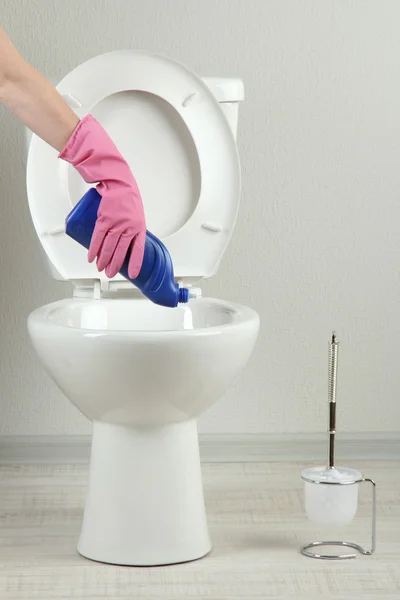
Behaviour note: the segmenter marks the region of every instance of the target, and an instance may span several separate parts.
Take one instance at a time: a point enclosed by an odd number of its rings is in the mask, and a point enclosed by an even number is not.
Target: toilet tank
[[[242,80],[237,78],[228,78],[204,77],[203,80],[209,88],[218,101],[230,125],[235,138],[236,140],[238,125],[239,103],[244,100],[244,85]]]

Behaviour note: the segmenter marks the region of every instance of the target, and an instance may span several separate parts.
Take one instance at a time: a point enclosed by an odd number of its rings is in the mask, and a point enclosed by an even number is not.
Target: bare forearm
[[[78,123],[79,119],[46,78],[39,73],[20,56],[3,31],[0,28],[0,99],[23,124],[52,146],[59,151],[64,147]]]

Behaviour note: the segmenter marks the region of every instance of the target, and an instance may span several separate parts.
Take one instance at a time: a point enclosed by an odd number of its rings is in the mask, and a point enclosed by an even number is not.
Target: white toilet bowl
[[[211,547],[204,506],[197,435],[196,419],[220,397],[251,355],[259,330],[259,318],[252,309],[213,299],[199,299],[175,310],[161,308],[144,299],[117,299],[101,300],[68,299],[42,307],[29,315],[28,326],[33,345],[46,369],[67,397],[94,423],[89,488],[78,551],[89,559],[128,565],[160,565],[196,559],[208,553]]]
[[[28,319],[29,334],[41,361],[67,398],[94,423],[88,492],[78,550],[83,556],[99,561],[124,565],[163,565],[196,559],[208,553],[211,547],[205,515],[196,424],[197,417],[218,400],[251,355],[259,330],[259,317],[252,309],[222,301],[200,298],[176,309],[162,308],[138,296],[131,283],[119,275],[110,280],[87,261],[87,252],[65,234],[64,219],[88,188],[71,167],[57,159],[57,153],[35,135],[30,142],[27,170],[28,201],[34,225],[48,260],[52,277],[72,283],[74,297],[39,308]],[[130,50],[102,55],[78,66],[59,83],[58,89],[80,118],[90,112],[104,125],[133,170],[143,197],[148,229],[161,238],[171,255],[177,280],[184,286],[193,286],[216,273],[235,226],[240,198],[240,170],[236,142],[239,103],[243,98],[243,83],[235,79],[202,79],[183,66],[162,57]]]

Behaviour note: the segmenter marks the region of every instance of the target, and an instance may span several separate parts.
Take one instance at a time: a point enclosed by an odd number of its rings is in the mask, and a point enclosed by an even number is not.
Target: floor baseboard
[[[322,434],[266,434],[200,434],[200,449],[202,462],[250,462],[311,461],[324,462],[327,451],[327,436]],[[0,436],[0,463],[23,462],[85,462],[89,460],[91,435],[60,435],[58,436]],[[338,435],[337,444],[337,459],[349,461],[354,460],[400,460],[400,432],[366,433],[350,433]]]
[[[298,461],[311,461],[324,462],[327,456],[327,434],[267,434],[207,435],[200,436],[200,445],[203,462],[231,462]],[[393,460],[400,459],[400,433],[395,432],[391,433],[352,433],[337,435],[336,456],[338,460]]]

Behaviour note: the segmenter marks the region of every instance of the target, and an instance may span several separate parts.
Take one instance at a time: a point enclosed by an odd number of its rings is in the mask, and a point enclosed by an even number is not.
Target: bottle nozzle
[[[187,303],[189,299],[189,292],[187,288],[185,288],[181,287],[180,289],[179,287],[179,292],[178,303],[183,304],[183,303]]]
[[[202,290],[199,288],[193,288],[189,289],[189,299],[197,299],[201,297],[202,295]]]
[[[180,304],[186,303],[191,299],[195,299],[200,298],[202,294],[201,289],[197,288],[188,288],[182,287],[180,288],[179,289],[179,300],[178,300]]]

